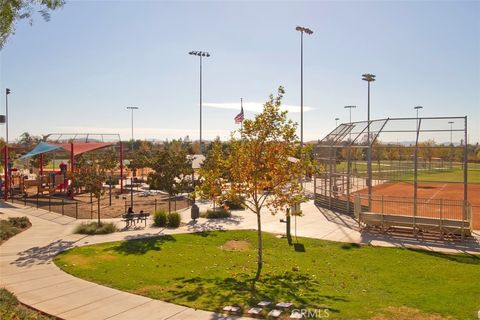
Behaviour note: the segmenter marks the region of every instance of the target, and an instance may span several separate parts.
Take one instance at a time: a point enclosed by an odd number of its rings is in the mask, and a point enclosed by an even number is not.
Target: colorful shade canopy
[[[71,144],[65,143],[67,144],[60,144],[52,143],[40,142],[35,148],[20,158],[21,160],[45,153],[53,151],[58,149],[62,149],[66,151],[71,152]],[[107,147],[114,145],[114,143],[107,143],[101,142],[103,143],[73,143],[73,155],[75,156],[87,152]]]
[[[21,160],[25,159],[38,155],[52,151],[61,148],[61,146],[56,145],[48,143],[42,142],[40,142],[35,148],[20,158]]]

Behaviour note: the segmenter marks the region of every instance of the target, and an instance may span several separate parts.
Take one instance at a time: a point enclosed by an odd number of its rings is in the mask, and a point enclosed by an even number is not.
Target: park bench
[[[146,227],[148,217],[150,216],[150,213],[134,213],[129,215],[127,214],[122,215],[122,221],[125,221],[126,223],[126,228],[127,228],[133,223],[136,227],[136,222],[144,221]]]

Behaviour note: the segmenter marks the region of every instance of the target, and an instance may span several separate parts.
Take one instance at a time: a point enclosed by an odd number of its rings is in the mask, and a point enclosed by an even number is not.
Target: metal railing
[[[116,218],[126,213],[131,204],[130,198],[124,195],[123,199],[117,199],[111,206],[109,197],[103,197],[99,199],[94,197],[89,201],[82,201],[48,195],[37,194],[32,196],[20,195],[9,197],[8,202],[20,204],[57,213],[77,219],[91,219],[96,218],[100,214],[100,218]],[[164,196],[159,198],[145,199],[134,198],[133,204],[133,208],[136,213],[141,211],[152,213],[162,208],[168,210],[169,206],[169,198]],[[192,206],[191,200],[182,196],[178,196],[170,198],[170,207],[172,211],[180,210]]]

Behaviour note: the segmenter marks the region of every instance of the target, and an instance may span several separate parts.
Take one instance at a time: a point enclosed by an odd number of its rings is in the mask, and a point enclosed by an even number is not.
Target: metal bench
[[[136,223],[142,221],[144,221],[146,227],[148,217],[150,216],[150,213],[135,213],[131,214],[126,214],[122,215],[122,221],[125,221],[126,223],[126,228],[127,228],[132,225],[132,222],[136,227]]]

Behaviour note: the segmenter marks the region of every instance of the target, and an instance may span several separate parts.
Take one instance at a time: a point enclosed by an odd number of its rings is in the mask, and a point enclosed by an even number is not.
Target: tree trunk
[[[287,240],[289,245],[292,245],[291,228],[291,223],[290,208],[287,208],[286,221],[286,230]]]
[[[257,266],[257,270],[254,281],[258,281],[259,280],[263,264],[262,254],[263,250],[262,236],[261,225],[261,221],[260,210],[258,207],[256,212],[257,216],[257,224],[258,244],[258,249]]]
[[[170,214],[171,212],[171,195],[169,194],[168,204],[169,212]]]
[[[98,224],[99,226],[101,222],[100,221],[100,197],[98,197],[97,200],[97,206],[98,220]]]

